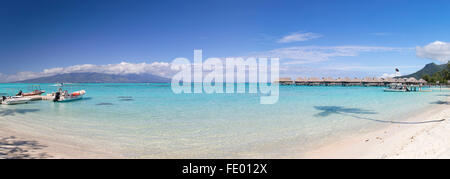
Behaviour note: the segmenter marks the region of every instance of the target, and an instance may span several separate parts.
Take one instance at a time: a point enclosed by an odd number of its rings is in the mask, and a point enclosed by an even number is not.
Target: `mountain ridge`
[[[417,79],[421,79],[423,76],[429,74],[427,75],[431,76],[435,73],[441,71],[445,69],[447,64],[444,64],[438,65],[434,63],[431,63],[427,64],[421,69],[414,73],[407,75],[401,76],[398,78],[408,78],[413,77]]]

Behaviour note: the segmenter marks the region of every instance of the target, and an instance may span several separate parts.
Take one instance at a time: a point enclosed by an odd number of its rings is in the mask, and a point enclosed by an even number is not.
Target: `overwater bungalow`
[[[322,78],[323,84],[326,86],[335,86],[336,84],[336,80],[331,77],[326,77],[328,78]]]
[[[345,78],[341,80],[341,84],[344,86],[350,86],[351,78],[347,77],[346,77]]]
[[[294,84],[293,80],[292,79],[288,77],[283,77],[285,78],[280,78],[274,82],[277,83],[278,83],[282,85],[290,85]]]
[[[323,80],[319,78],[315,77],[311,77],[309,78],[308,79],[308,85],[313,86],[320,86],[322,84]]]
[[[418,82],[419,84],[424,85],[428,82],[427,81],[423,79],[419,79]]]
[[[298,85],[307,85],[307,80],[306,79],[302,77],[298,77],[295,81],[295,84]]]
[[[316,77],[302,78],[304,77],[299,77],[294,81],[292,81],[291,78],[281,78],[276,81],[283,85],[289,85],[293,84],[297,85],[314,86],[388,86],[394,84],[401,83],[407,85],[418,85],[418,86],[426,84],[426,81],[422,79],[418,80],[414,78],[388,78],[366,77],[361,79],[357,78],[352,79],[348,77],[342,78],[339,77],[335,79],[331,77],[324,77],[320,78]]]
[[[365,77],[362,81],[363,86],[384,86],[384,84],[382,80],[378,78],[374,77],[373,78],[367,77]]]
[[[349,86],[361,86],[362,84],[362,80],[356,77],[355,78],[350,80],[349,82]]]
[[[344,81],[345,80],[339,77],[335,80],[334,84],[340,86],[342,86]]]

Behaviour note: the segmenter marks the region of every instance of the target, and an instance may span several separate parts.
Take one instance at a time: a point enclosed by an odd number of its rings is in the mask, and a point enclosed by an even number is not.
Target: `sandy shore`
[[[72,141],[57,139],[53,137],[37,136],[20,131],[15,131],[7,128],[7,126],[0,126],[0,159],[48,159],[55,159],[70,158],[74,159],[81,158],[121,158],[121,157],[99,147],[85,145]]]
[[[358,136],[355,136],[322,146],[315,150],[306,153],[306,158],[450,158],[450,106],[449,99],[443,102],[436,107],[427,109],[418,115],[413,116],[405,120],[412,124],[392,124],[382,129]],[[438,122],[419,123],[423,121],[442,121]]]

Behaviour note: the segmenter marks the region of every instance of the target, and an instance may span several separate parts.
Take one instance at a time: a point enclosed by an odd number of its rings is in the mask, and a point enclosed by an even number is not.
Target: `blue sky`
[[[73,1],[43,0],[1,0],[0,13],[0,59],[2,68],[0,78],[26,72],[29,77],[48,69],[86,64],[99,65],[117,64],[124,62],[135,64],[168,63],[177,57],[193,58],[193,49],[202,49],[204,57],[246,56],[250,54],[281,54],[281,63],[289,69],[285,74],[290,76],[301,75],[308,76],[329,72],[328,76],[349,75],[355,76],[390,73],[398,66],[403,74],[414,72],[430,62],[443,63],[447,61],[450,38],[450,1],[414,1],[408,0],[347,1],[343,0],[285,1],[252,0],[238,1],[230,0],[188,1],[178,0],[152,1],[124,0],[120,1],[84,0]],[[287,54],[286,50],[293,47],[302,53]],[[416,47],[423,47],[422,54],[418,56]],[[304,51],[315,52],[312,56]]]

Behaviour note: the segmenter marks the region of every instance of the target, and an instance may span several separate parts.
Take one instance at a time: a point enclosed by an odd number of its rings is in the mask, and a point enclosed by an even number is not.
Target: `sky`
[[[175,58],[182,57],[193,59],[193,49],[202,49],[204,58],[214,57],[259,56],[279,57],[282,68],[281,76],[351,76],[388,76],[394,73],[395,68],[399,68],[402,74],[412,73],[432,62],[439,64],[446,63],[450,58],[450,1],[376,0],[378,1],[324,0],[271,1],[267,0],[194,0],[190,1],[178,0],[151,1],[125,0],[0,0],[0,82],[11,81],[61,73],[84,71],[105,72],[118,74],[127,73],[151,73],[163,76],[170,76],[171,72],[168,64]]]

